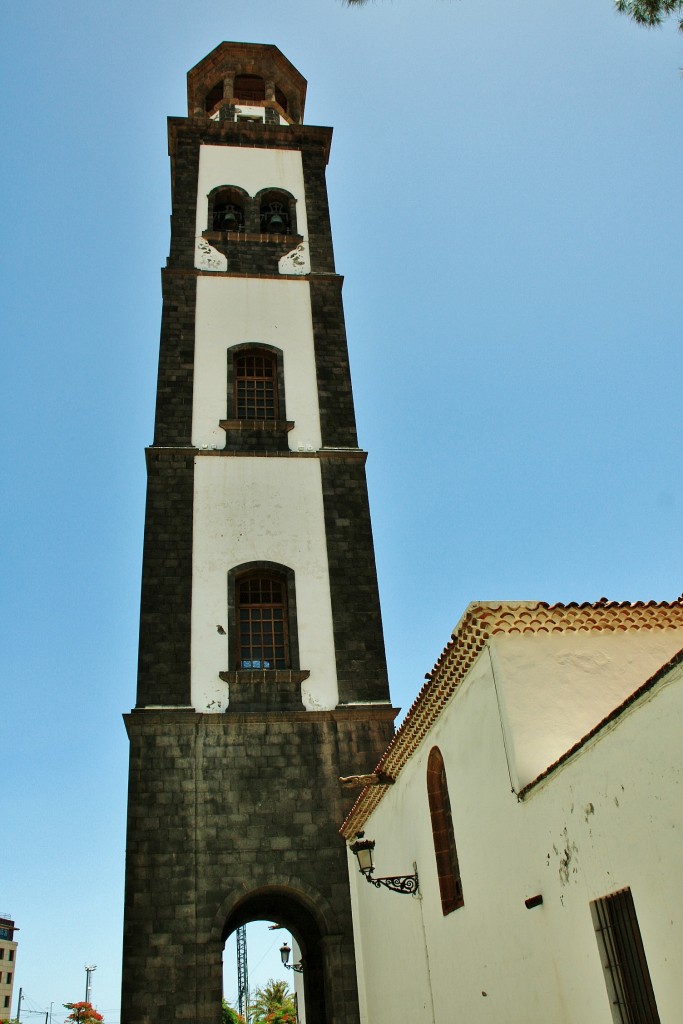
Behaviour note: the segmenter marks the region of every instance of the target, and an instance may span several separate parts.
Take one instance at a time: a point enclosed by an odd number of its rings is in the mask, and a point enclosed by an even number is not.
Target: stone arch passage
[[[327,1017],[326,1009],[325,954],[322,929],[316,916],[301,900],[298,896],[284,889],[270,888],[249,895],[240,900],[227,917],[222,936],[222,944],[241,925],[260,920],[271,920],[281,924],[294,935],[302,954],[306,1024],[325,1024]]]

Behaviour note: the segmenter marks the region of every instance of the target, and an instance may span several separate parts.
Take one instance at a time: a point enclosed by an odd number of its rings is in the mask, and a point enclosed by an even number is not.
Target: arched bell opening
[[[224,84],[222,78],[208,90],[208,91],[205,97],[204,104],[205,113],[211,114],[224,97]]]
[[[270,922],[274,939],[273,947],[281,964],[280,977],[290,982],[290,986],[297,994],[299,1024],[323,1024],[327,1021],[326,1002],[325,965],[322,930],[315,914],[295,895],[283,889],[268,889],[246,897],[237,904],[229,915],[223,931],[223,944],[241,926],[256,922]],[[286,952],[280,953],[281,948],[288,946],[294,950],[296,959],[287,956],[290,967],[284,967]],[[294,963],[301,966],[301,971],[294,970]]]
[[[243,190],[233,186],[222,186],[212,190],[208,197],[208,231],[223,231],[244,232],[246,228],[246,208],[249,197]]]
[[[235,101],[240,101],[244,103],[260,102],[265,100],[266,96],[266,88],[264,79],[260,76],[251,74],[236,74],[234,80],[234,85],[233,89]]]
[[[280,106],[284,113],[288,113],[288,99],[284,92],[276,85],[274,91],[275,99],[279,106]]]
[[[296,234],[295,203],[293,196],[283,190],[268,190],[258,194],[260,228],[261,234],[280,235]]]

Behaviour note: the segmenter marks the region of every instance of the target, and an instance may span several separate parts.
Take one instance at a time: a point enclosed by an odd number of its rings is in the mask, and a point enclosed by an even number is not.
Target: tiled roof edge
[[[605,597],[594,603],[589,602],[568,604],[526,601],[504,602],[477,601],[470,603],[455,628],[448,643],[440,655],[375,769],[396,778],[435,721],[489,639],[497,635],[524,635],[572,632],[619,632],[631,629],[663,629],[683,626],[683,595],[673,602],[611,602]],[[362,790],[339,831],[347,838],[353,838],[382,799],[386,787],[379,785]]]

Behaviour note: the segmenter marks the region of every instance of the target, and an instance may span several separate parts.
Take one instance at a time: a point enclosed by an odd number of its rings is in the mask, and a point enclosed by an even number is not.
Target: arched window
[[[277,192],[268,192],[260,196],[260,228],[262,233],[275,234],[290,234],[292,230],[292,214],[289,197],[283,193]]]
[[[227,187],[223,186],[209,193],[208,201],[209,223],[211,229],[215,231],[245,231],[245,196],[242,191],[234,187]]]
[[[263,348],[235,353],[234,362],[234,388],[235,418],[243,420],[276,420],[278,411],[277,392],[277,371],[275,355]]]
[[[220,200],[214,203],[212,221],[212,226],[215,231],[226,230],[239,231],[244,229],[244,213],[242,207],[233,202]]]
[[[235,584],[235,595],[237,635],[237,668],[251,670],[285,669],[290,667],[289,631],[287,591],[287,582],[283,574],[261,570],[255,570],[237,577]]]
[[[244,102],[250,101],[257,102],[265,100],[265,82],[260,76],[245,74],[235,75],[233,92],[235,99]]]
[[[433,838],[443,915],[445,915],[464,905],[463,893],[457,854],[444,761],[439,748],[435,746],[430,752],[427,769],[427,787]]]

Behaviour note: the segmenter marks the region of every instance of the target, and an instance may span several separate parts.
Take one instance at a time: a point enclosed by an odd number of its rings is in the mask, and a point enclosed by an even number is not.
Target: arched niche
[[[255,198],[258,204],[258,210],[260,230],[261,234],[282,235],[295,235],[297,230],[296,221],[296,201],[292,194],[283,189],[266,188],[257,193]]]
[[[249,229],[248,224],[250,213],[251,200],[247,192],[239,186],[229,185],[221,185],[211,190],[208,197],[207,231],[244,231]]]

